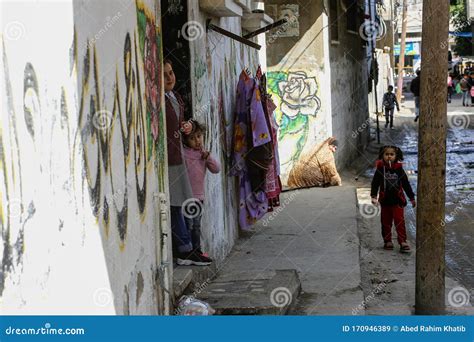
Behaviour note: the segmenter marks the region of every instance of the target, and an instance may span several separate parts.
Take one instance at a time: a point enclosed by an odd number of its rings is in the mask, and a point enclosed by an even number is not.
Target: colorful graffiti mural
[[[156,225],[152,192],[165,191],[165,142],[162,105],[162,60],[160,28],[156,25],[155,14],[143,1],[129,1],[135,7],[131,23],[136,18],[137,26],[131,26],[123,22],[119,32],[123,32],[121,49],[116,46],[108,51],[106,39],[98,39],[88,27],[68,28],[74,33],[68,43],[58,42],[58,46],[71,45],[68,54],[61,55],[70,61],[66,73],[57,73],[55,79],[49,67],[36,62],[36,54],[31,54],[32,61],[23,62],[22,94],[16,86],[19,62],[9,57],[10,49],[4,37],[0,37],[2,52],[0,63],[2,70],[1,88],[4,99],[0,129],[0,217],[1,246],[0,297],[4,293],[6,284],[20,284],[22,276],[22,257],[28,253],[31,260],[41,242],[30,240],[39,220],[58,227],[59,237],[48,227],[45,248],[56,253],[66,245],[83,246],[95,233],[95,226],[101,228],[99,236],[104,239],[102,253],[111,261],[122,262],[119,254],[124,253],[137,259],[137,268],[127,263],[131,276],[127,289],[138,288],[136,303],[124,303],[124,312],[134,312],[140,304],[144,287],[148,288],[146,310],[150,310],[150,298],[155,298],[158,292],[152,280],[156,276],[149,265],[157,262],[155,257],[145,261],[144,250],[157,247],[152,243],[155,233],[150,227]],[[106,63],[100,61],[104,51],[116,61],[109,73]],[[76,235],[77,225],[83,228],[79,241],[67,240]],[[123,283],[111,286],[123,289]],[[112,265],[109,270],[112,275],[116,266]],[[102,6],[98,2],[90,6]],[[140,240],[140,234],[148,237]],[[24,276],[34,279],[30,273]],[[133,227],[134,235],[128,233]],[[49,268],[47,263],[40,268]],[[120,275],[120,281],[127,281]]]
[[[277,106],[275,112],[276,120],[279,126],[278,138],[280,149],[280,160],[283,167],[293,164],[300,156],[307,141],[310,127],[310,118],[316,116],[321,107],[321,103],[318,93],[318,86],[316,77],[308,76],[305,71],[272,71],[267,73],[267,82],[268,90]]]

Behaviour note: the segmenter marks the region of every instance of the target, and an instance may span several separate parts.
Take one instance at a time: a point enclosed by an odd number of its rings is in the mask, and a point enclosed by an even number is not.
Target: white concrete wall
[[[154,270],[160,261],[162,241],[156,242],[155,229],[160,229],[153,200],[154,193],[166,191],[164,128],[162,105],[161,54],[159,27],[155,28],[155,0],[100,1],[1,1],[0,83],[1,87],[0,180],[0,218],[1,230],[0,253],[3,257],[0,278],[0,313],[5,314],[148,314],[165,313],[165,299],[154,281]],[[154,131],[149,123],[152,116],[157,118]],[[147,60],[155,69],[145,68]],[[149,47],[146,59],[144,50]],[[150,96],[157,90],[157,97]]]
[[[209,14],[201,11],[197,1],[188,0],[189,21],[195,21],[196,28],[200,25],[200,33],[190,40],[191,58],[191,74],[193,94],[193,114],[196,119],[205,124],[207,128],[206,147],[221,164],[221,173],[216,175],[208,173],[206,180],[206,199],[204,205],[202,224],[202,237],[203,249],[209,252],[210,256],[221,261],[228,253],[234,244],[238,230],[238,219],[237,212],[238,206],[236,182],[236,178],[228,176],[231,157],[236,95],[236,88],[241,71],[247,66],[254,74],[259,63],[258,51],[213,31],[205,32],[206,18],[212,18],[214,24],[241,36],[241,17],[213,17]]]

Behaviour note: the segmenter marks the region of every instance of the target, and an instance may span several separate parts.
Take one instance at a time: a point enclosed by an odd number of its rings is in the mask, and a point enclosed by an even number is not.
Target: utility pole
[[[416,314],[425,315],[438,315],[444,313],[445,303],[445,190],[446,156],[446,134],[447,118],[446,85],[448,46],[449,0],[424,0],[423,5],[422,44],[422,64],[420,102],[419,137],[418,142],[418,195],[416,249],[416,301],[415,308]]]
[[[406,39],[407,23],[407,0],[403,0],[402,11],[402,31],[401,36],[400,51],[398,69],[398,74],[397,91],[396,95],[398,103],[401,103],[401,99],[403,86],[404,68],[405,64]]]

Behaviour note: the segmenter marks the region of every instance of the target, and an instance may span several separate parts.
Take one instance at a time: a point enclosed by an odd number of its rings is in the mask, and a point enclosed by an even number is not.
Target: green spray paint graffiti
[[[281,148],[281,165],[291,164],[298,159],[307,141],[310,124],[310,116],[316,116],[322,105],[318,96],[318,86],[315,77],[308,77],[305,71],[295,71],[285,72],[280,71],[276,72],[267,72],[267,79],[268,90],[277,106],[275,113],[276,119],[279,126],[279,133],[278,138]]]

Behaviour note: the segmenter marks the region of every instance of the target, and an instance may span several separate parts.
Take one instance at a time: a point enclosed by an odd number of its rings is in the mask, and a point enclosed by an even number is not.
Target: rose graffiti
[[[281,111],[289,117],[294,118],[299,114],[308,115],[316,115],[320,108],[321,104],[320,100],[316,95],[318,90],[318,86],[315,77],[307,77],[306,73],[302,71],[298,71],[296,72],[290,72],[286,81],[280,81],[278,84],[279,94],[281,98]]]

